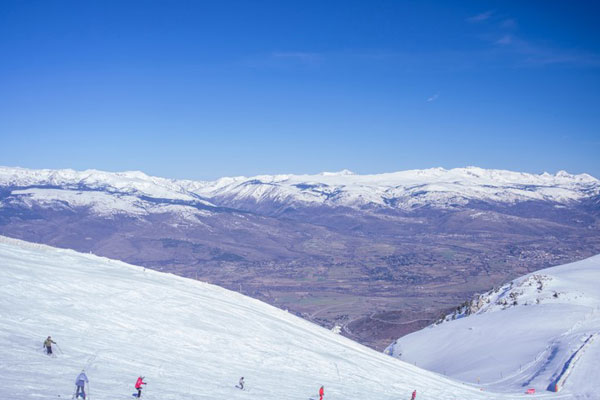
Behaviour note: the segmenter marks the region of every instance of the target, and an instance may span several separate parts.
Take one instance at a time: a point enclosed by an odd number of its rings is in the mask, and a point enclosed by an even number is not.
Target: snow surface
[[[91,255],[0,237],[0,400],[72,398],[75,378],[84,367],[90,380],[90,400],[130,399],[136,377],[142,374],[148,383],[143,397],[149,400],[194,399],[314,399],[320,384],[325,386],[325,399],[368,399],[387,400],[408,399],[415,388],[418,393],[417,399],[519,399],[524,395],[489,393],[421,369],[370,349],[267,304],[215,286]],[[55,359],[42,353],[42,341],[50,334],[61,349]],[[244,376],[248,390],[243,392],[234,387],[240,376]],[[566,398],[561,393],[534,397]]]
[[[164,203],[155,203],[144,200],[134,195],[122,194],[113,194],[101,191],[81,191],[64,189],[44,188],[30,188],[32,189],[13,190],[11,194],[19,196],[22,201],[30,207],[35,203],[52,208],[63,207],[66,203],[70,207],[88,207],[97,215],[110,216],[122,213],[131,216],[138,216],[151,214],[170,213],[196,221],[195,216],[208,216],[212,212],[205,210],[183,205]]]
[[[564,204],[600,194],[600,180],[586,174],[574,175],[561,171],[554,175],[546,173],[540,175],[500,170],[489,170],[473,167],[451,169],[435,168],[424,170],[414,170],[372,175],[358,175],[346,170],[335,173],[326,172],[314,175],[263,175],[252,177],[229,177],[210,182],[185,180],[175,180],[148,176],[141,172],[112,173],[94,170],[80,172],[72,170],[35,170],[20,168],[0,167],[0,186],[16,186],[27,188],[34,186],[51,186],[72,189],[83,187],[115,193],[147,196],[155,198],[200,202],[208,206],[215,202],[233,205],[246,202],[270,202],[292,205],[316,205],[339,206],[358,208],[372,206],[410,210],[425,205],[447,208],[477,200],[512,204],[524,201],[550,201]]]
[[[476,297],[470,302],[446,317],[444,321],[399,339],[386,350],[401,359],[454,378],[473,383],[480,382],[481,386],[491,390],[513,392],[521,388],[533,387],[538,391],[547,391],[561,374],[569,359],[589,337],[600,332],[600,255],[573,263],[541,270],[515,280],[497,289]],[[595,340],[584,348],[560,392],[568,394],[574,398],[599,399],[600,373],[597,366],[600,362],[600,340]]]

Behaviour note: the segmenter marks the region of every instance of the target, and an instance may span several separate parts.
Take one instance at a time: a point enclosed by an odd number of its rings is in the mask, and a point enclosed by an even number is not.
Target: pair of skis
[[[250,391],[250,389],[246,387],[247,386],[242,387],[239,385],[235,385],[235,388],[239,389],[243,391]]]

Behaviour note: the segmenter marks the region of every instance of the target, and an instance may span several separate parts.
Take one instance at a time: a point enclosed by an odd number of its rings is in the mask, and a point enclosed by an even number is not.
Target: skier
[[[244,377],[241,377],[239,381],[239,384],[235,386],[243,391],[244,388]]]
[[[81,395],[82,396],[84,400],[86,399],[85,388],[85,383],[89,383],[89,382],[84,370],[82,369],[81,373],[78,375],[75,382],[77,387],[76,391],[75,398],[77,398]]]
[[[51,336],[48,336],[43,345],[46,349],[47,355],[51,356],[53,354],[52,349],[52,344],[56,344],[56,342],[51,339]]]
[[[415,400],[416,398],[416,391],[415,389],[412,393],[412,395],[411,400]]]
[[[139,376],[137,380],[135,385],[135,389],[137,389],[138,393],[137,392],[137,397],[140,398],[141,396],[142,385],[146,385],[145,381],[144,383],[143,381],[144,377],[143,376]]]
[[[324,392],[324,388],[322,385],[319,390],[319,396],[320,396],[319,400],[323,400]]]

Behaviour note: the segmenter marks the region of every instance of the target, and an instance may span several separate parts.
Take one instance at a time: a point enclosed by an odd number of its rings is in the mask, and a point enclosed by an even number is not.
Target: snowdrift
[[[143,397],[148,400],[195,399],[313,399],[320,386],[325,385],[325,400],[407,399],[415,388],[419,399],[514,399],[523,396],[491,394],[376,352],[283,311],[242,295],[214,286],[91,255],[0,237],[0,399],[70,399],[74,391],[74,379],[84,367],[90,380],[90,400],[130,399],[137,376],[144,375],[148,383]],[[56,358],[47,357],[42,350],[42,342],[50,334],[60,347]],[[242,391],[233,387],[241,376],[245,377],[248,390]]]
[[[487,390],[512,392],[533,388],[538,392],[556,391],[571,398],[600,399],[598,387],[600,375],[596,366],[600,363],[600,342],[597,338],[600,328],[600,255],[582,261],[541,270],[515,280],[497,289],[478,296],[439,323],[399,339],[385,351],[401,359],[463,381],[478,383]]]

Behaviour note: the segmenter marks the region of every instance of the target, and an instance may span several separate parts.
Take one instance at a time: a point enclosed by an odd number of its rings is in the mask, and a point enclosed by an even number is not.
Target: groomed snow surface
[[[131,399],[136,376],[144,375],[148,384],[142,397],[149,400],[192,399],[314,399],[321,384],[325,386],[325,400],[388,400],[409,399],[413,389],[417,390],[419,400],[518,399],[532,397],[519,394],[493,394],[424,370],[372,350],[264,303],[215,286],[162,273],[95,256],[0,237],[0,399],[70,399],[75,389],[74,380],[83,367],[90,380],[89,400]],[[42,342],[50,334],[63,351],[56,350],[58,358],[51,358],[42,352]],[[248,390],[242,391],[233,387],[241,376],[245,377]],[[535,398],[565,398],[562,394],[547,394]]]
[[[538,271],[520,278],[494,291],[483,295],[476,299],[472,315],[459,314],[457,319],[432,326],[399,339],[388,351],[403,360],[466,382],[479,383],[481,387],[497,392],[514,392],[528,388],[535,388],[537,392],[549,392],[560,379],[559,393],[580,399],[600,399],[600,339],[600,255],[585,260]]]

